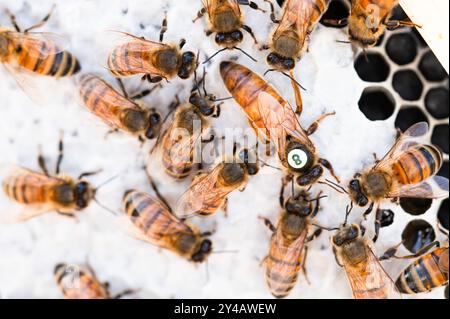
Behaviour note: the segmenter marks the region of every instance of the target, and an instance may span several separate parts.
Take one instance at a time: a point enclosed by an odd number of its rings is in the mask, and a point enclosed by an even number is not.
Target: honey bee
[[[217,165],[208,173],[200,173],[196,175],[187,191],[180,198],[175,212],[179,216],[189,216],[194,214],[202,216],[207,216],[211,215],[221,208],[226,209],[227,198],[230,193],[238,189],[243,190],[247,184],[249,176],[257,174],[259,170],[258,160],[253,152],[247,149],[242,149],[236,157],[236,144],[233,150],[234,158],[230,160],[226,159]]]
[[[319,21],[321,17],[328,7],[330,0],[289,0],[285,1],[282,9],[283,13],[281,20],[276,20],[274,12],[274,7],[271,1],[265,0],[270,3],[272,13],[271,18],[274,23],[278,25],[272,35],[270,45],[264,48],[270,49],[270,53],[267,57],[267,62],[274,70],[285,71],[289,71],[295,68],[296,60],[300,59],[302,55],[307,49],[310,35]]]
[[[9,16],[14,27],[14,30],[4,28],[0,28],[0,61],[16,78],[21,85],[22,81],[20,80],[20,74],[29,73],[44,76],[50,76],[56,78],[71,76],[82,70],[80,64],[76,57],[70,53],[59,48],[55,41],[55,37],[45,33],[29,32],[44,25],[50,17],[53,10],[52,11],[43,18],[39,23],[24,30],[19,27],[13,14],[6,9],[7,16]]]
[[[272,295],[278,298],[286,297],[295,285],[300,269],[306,274],[305,264],[307,255],[307,243],[311,241],[321,234],[321,229],[317,229],[311,236],[307,236],[311,227],[311,219],[315,217],[319,210],[320,193],[318,198],[311,200],[307,192],[302,192],[294,197],[290,197],[286,202],[282,197],[280,201],[283,211],[276,227],[267,219],[263,218],[265,223],[273,233],[271,240],[269,253],[264,261],[266,268],[266,281]],[[315,200],[315,205],[312,204]]]
[[[360,226],[355,224],[349,225],[344,224],[336,234],[332,237],[332,245],[336,260],[339,266],[344,267],[355,299],[375,299],[402,298],[396,287],[394,283],[385,271],[370,247],[368,240],[364,237],[364,233]]]
[[[181,220],[172,213],[170,208],[165,203],[145,193],[135,190],[130,190],[125,192],[123,199],[124,210],[139,233],[136,237],[159,247],[167,249],[188,260],[198,263],[205,261],[208,257],[212,250],[212,242],[206,238],[207,233],[201,233]]]
[[[123,95],[118,92],[111,86],[102,79],[95,75],[91,74],[85,74],[80,77],[79,84],[79,94],[82,101],[89,111],[93,113],[114,130],[121,130],[138,136],[142,141],[144,137],[150,139],[156,138],[159,134],[161,123],[161,115],[152,109],[146,109],[134,101],[151,93],[151,90],[146,90],[134,96],[129,97],[121,83],[123,90]]]
[[[251,126],[255,131],[258,137],[263,140],[270,140],[275,144],[281,164],[289,171],[289,176],[298,175],[297,184],[301,186],[307,186],[316,182],[324,172],[322,166],[328,169],[338,182],[339,180],[328,160],[318,157],[316,148],[308,136],[314,133],[323,119],[336,113],[328,113],[321,116],[306,130],[302,128],[291,106],[262,78],[247,68],[234,62],[225,61],[220,64],[221,76],[228,90],[246,114]],[[298,87],[293,82],[293,87],[297,97],[299,93]],[[301,106],[297,105],[301,113]]]
[[[203,8],[198,13],[197,17],[192,21],[194,22],[203,17],[206,12],[208,16],[209,28],[206,32],[207,37],[216,32],[215,41],[219,46],[221,46],[225,48],[217,53],[227,49],[237,49],[243,52],[240,48],[236,47],[243,41],[243,35],[240,29],[243,29],[251,35],[256,45],[258,42],[251,28],[244,24],[244,18],[239,5],[247,5],[256,10],[265,11],[258,8],[257,4],[251,1],[245,0],[203,0]]]
[[[19,217],[18,221],[24,221],[50,211],[55,211],[63,215],[71,217],[75,217],[74,212],[83,210],[88,207],[91,202],[96,200],[95,195],[98,189],[94,188],[91,184],[83,179],[98,172],[83,173],[75,180],[67,176],[60,175],[60,168],[63,157],[63,144],[62,139],[59,143],[59,154],[55,171],[55,175],[50,175],[43,157],[40,153],[38,158],[38,162],[42,172],[37,172],[21,167],[14,168],[3,180],[3,189],[6,195],[11,199],[23,205],[29,210]]]
[[[128,290],[113,296],[109,292],[109,283],[101,283],[97,278],[93,269],[89,266],[83,266],[60,264],[55,266],[54,272],[55,280],[59,287],[62,293],[66,299],[118,299],[124,296],[136,292],[133,290]]]
[[[221,112],[220,103],[216,104],[217,99],[212,94],[208,94],[204,86],[206,73],[203,78],[203,96],[198,83],[195,88],[191,93],[188,103],[178,108],[174,115],[172,123],[163,136],[161,141],[162,149],[162,162],[166,172],[171,176],[178,179],[182,179],[188,176],[193,169],[194,152],[195,146],[199,138],[201,138],[201,133],[208,128],[207,117],[211,117],[215,118],[219,117]],[[199,131],[194,128],[195,122],[201,123]],[[214,141],[214,135],[211,136],[209,140],[202,140],[202,143]],[[179,134],[181,130],[184,133],[188,133],[188,137]]]
[[[167,18],[165,18],[162,25],[159,42],[156,42],[137,37],[127,33],[123,33],[125,37],[128,41],[114,48],[108,58],[108,67],[111,73],[117,77],[126,77],[140,74],[145,79],[152,83],[160,82],[163,79],[168,80],[176,76],[182,79],[188,79],[194,72],[198,65],[197,57],[194,53],[189,51],[182,53],[181,51],[187,41],[182,38],[178,46],[163,43],[164,34],[167,29]]]
[[[440,176],[434,176],[439,170],[443,162],[442,153],[439,149],[433,146],[420,144],[413,140],[427,134],[429,125],[425,122],[420,122],[411,127],[398,137],[394,145],[386,155],[374,165],[361,173],[357,173],[348,185],[348,191],[352,201],[362,207],[370,205],[364,214],[366,216],[371,213],[375,204],[387,198],[393,199],[402,197],[423,198],[434,198],[447,197],[449,189],[448,179]],[[376,239],[378,235],[380,222],[376,220]]]

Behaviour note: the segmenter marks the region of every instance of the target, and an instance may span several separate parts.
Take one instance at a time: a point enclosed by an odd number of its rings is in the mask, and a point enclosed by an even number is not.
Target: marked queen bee
[[[150,94],[153,90],[145,90],[135,95],[130,97],[127,93],[121,81],[119,81],[123,90],[123,94],[121,94],[105,81],[96,75],[90,74],[83,74],[79,80],[79,94],[82,102],[90,112],[94,114],[109,126],[113,131],[122,130],[131,134],[136,135],[142,140],[145,138],[150,139],[156,138],[159,134],[161,123],[161,116],[153,109],[147,109],[134,101]]]
[[[306,271],[307,243],[313,240],[320,235],[322,229],[317,229],[314,233],[308,236],[310,230],[312,225],[312,220],[317,214],[319,210],[320,193],[316,199],[310,199],[309,194],[303,191],[295,196],[288,198],[285,202],[283,195],[284,191],[282,190],[280,198],[280,203],[283,209],[276,228],[268,219],[264,218],[263,219],[268,228],[273,232],[268,256],[263,260],[266,267],[266,281],[271,292],[275,297],[280,298],[286,297],[295,285],[298,276],[298,272],[302,269],[306,277]]]
[[[212,243],[207,237],[210,233],[201,233],[196,229],[174,215],[164,200],[159,200],[145,193],[135,190],[130,190],[125,192],[123,199],[124,210],[137,231],[135,237],[141,240],[171,251],[188,260],[198,263],[205,261],[208,257],[212,250]]]
[[[160,34],[159,42],[156,42],[137,37],[126,33],[122,33],[126,40],[126,42],[114,48],[108,58],[108,67],[111,73],[117,77],[126,77],[136,75],[142,75],[144,80],[145,79],[152,83],[157,83],[164,79],[169,80],[177,76],[183,79],[188,79],[194,72],[197,68],[198,64],[196,55],[192,52],[180,52],[186,43],[186,39],[181,39],[179,45],[175,45],[163,43],[164,34],[167,30],[167,18],[164,18]]]
[[[220,64],[221,75],[226,87],[236,101],[243,109],[246,114],[251,126],[255,131],[259,139],[266,142],[270,140],[275,145],[279,159],[288,172],[288,180],[296,174],[298,186],[308,186],[316,182],[323,175],[323,167],[327,168],[338,182],[339,178],[335,174],[329,161],[318,157],[316,147],[308,137],[315,132],[323,119],[336,113],[328,113],[321,116],[307,129],[303,129],[290,105],[262,78],[247,68],[234,62],[225,61]],[[302,108],[297,98],[300,94],[298,87],[293,83],[293,87],[296,94],[297,107],[301,112]]]
[[[448,197],[449,185],[447,178],[435,175],[441,167],[443,162],[442,153],[436,146],[420,144],[415,140],[427,134],[429,125],[425,122],[421,122],[412,126],[398,137],[395,143],[385,156],[381,160],[377,160],[376,164],[360,173],[355,174],[354,178],[349,182],[348,191],[352,201],[361,207],[369,206],[364,215],[366,216],[371,213],[375,205],[380,203],[383,199],[396,199],[401,197],[424,198],[436,199],[437,198]],[[380,226],[380,220],[375,221],[376,238],[377,238]]]
[[[0,28],[0,61],[13,76],[22,87],[28,89],[24,76],[29,74],[41,76],[48,76],[56,78],[72,76],[81,70],[80,64],[76,57],[67,51],[64,51],[59,45],[60,39],[53,34],[36,32],[31,31],[44,25],[50,17],[53,10],[40,21],[40,22],[24,30],[20,28],[14,15],[7,9],[5,13],[9,16],[14,29]]]
[[[281,20],[277,20],[275,16],[273,3],[268,0],[264,0],[270,3],[271,9],[271,18],[272,22],[278,25],[271,36],[271,40],[269,45],[262,48],[269,49],[270,53],[267,57],[267,62],[274,70],[278,70],[282,72],[289,71],[295,68],[296,60],[300,59],[302,55],[307,49],[310,36],[315,27],[328,7],[330,0],[286,0],[283,5],[282,10],[283,12]]]
[[[93,269],[89,266],[70,265],[61,263],[55,266],[54,272],[55,280],[60,290],[66,299],[118,299],[126,295],[134,293],[134,290],[126,290],[116,295],[112,296],[109,291],[109,283],[101,283],[98,279]]]

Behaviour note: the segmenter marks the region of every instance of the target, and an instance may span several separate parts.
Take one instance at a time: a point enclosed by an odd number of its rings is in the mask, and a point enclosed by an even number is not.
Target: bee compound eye
[[[295,169],[300,169],[305,167],[308,161],[308,156],[306,152],[300,149],[294,149],[289,152],[287,157],[289,166],[290,166]]]

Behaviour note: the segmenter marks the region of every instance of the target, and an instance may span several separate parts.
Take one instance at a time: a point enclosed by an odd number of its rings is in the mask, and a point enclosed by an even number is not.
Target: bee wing
[[[311,17],[315,12],[314,1],[306,0],[287,0],[284,5],[283,10],[283,15],[280,23],[278,27],[275,32],[275,37],[278,32],[282,32],[288,29],[294,28],[298,33],[300,35],[306,36],[309,30]]]
[[[185,193],[181,197],[178,202],[177,207],[175,211],[177,216],[188,217],[194,214],[198,214],[200,212],[209,208],[210,204],[219,203],[223,201],[227,195],[235,189],[235,187],[224,187],[217,184],[218,177],[222,169],[222,165],[218,164],[211,172],[204,176],[197,177],[197,180],[194,179],[193,183]]]
[[[357,266],[344,265],[352,290],[355,299],[401,299],[401,294],[397,289],[394,282],[386,272],[373,252],[369,247],[368,252],[367,261]]]
[[[422,182],[418,184],[397,185],[388,195],[389,198],[405,197],[418,198],[426,198],[433,199],[444,198],[449,196],[449,181],[447,178],[440,176],[433,176]]]
[[[55,55],[63,51],[68,48],[69,44],[67,39],[59,35],[53,33],[45,32],[31,32],[27,33],[13,32],[8,32],[7,35],[9,40],[13,42],[16,48],[20,48],[22,50],[26,50],[29,57],[38,58],[47,58]]]
[[[193,132],[193,134],[185,134],[185,131],[180,131],[172,126],[168,132],[166,133],[165,138],[168,138],[174,141],[170,150],[170,159],[173,164],[180,163],[186,163],[192,160],[192,156],[194,149],[198,142],[201,136],[201,132]],[[181,137],[181,139],[178,138]]]
[[[206,9],[210,17],[213,17],[215,12],[219,5],[224,6],[226,5],[231,8],[234,12],[236,16],[241,16],[241,12],[239,4],[236,0],[224,0],[220,1],[216,0],[203,0],[204,6]]]
[[[269,131],[270,139],[276,146],[280,160],[284,160],[285,155],[284,152],[286,144],[286,139],[288,135],[297,139],[302,143],[314,150],[314,146],[303,130],[295,114],[288,104],[284,105],[280,104],[278,100],[271,95],[265,92],[261,92],[258,96],[258,108],[266,129]]]
[[[415,140],[422,137],[428,133],[429,125],[425,122],[421,122],[415,124],[403,133],[399,135],[396,141],[392,147],[384,157],[375,165],[373,169],[386,168],[391,166],[393,160],[394,160],[402,153],[412,147],[418,144]]]

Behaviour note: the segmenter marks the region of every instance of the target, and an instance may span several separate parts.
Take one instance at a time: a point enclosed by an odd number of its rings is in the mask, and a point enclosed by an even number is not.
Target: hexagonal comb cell
[[[449,125],[447,124],[441,124],[443,125],[438,125],[434,128],[431,141],[432,141],[432,143],[440,147],[444,153],[449,154]]]
[[[340,20],[348,17],[350,8],[348,4],[342,0],[336,0],[331,2],[328,8],[328,9],[322,17],[321,22],[324,25],[328,27],[342,28],[347,27],[344,25],[338,26],[335,24],[331,23],[327,23],[326,20]],[[281,0],[277,1],[281,2]]]
[[[439,119],[444,119],[449,117],[449,90],[443,87],[435,88],[428,91],[425,98],[425,106],[428,111],[434,118]]]
[[[416,39],[412,36],[410,32],[405,32],[392,35],[388,40],[386,46],[386,51],[388,55],[392,61],[399,65],[405,65],[413,62],[417,55],[417,44]]]
[[[408,223],[404,230],[402,234],[402,238],[403,244],[407,250],[413,253],[417,253],[420,249],[426,245],[432,243],[436,239],[436,235],[434,229],[429,223],[424,220],[418,219],[419,220],[414,220]]]
[[[423,122],[428,122],[427,116],[424,113],[421,109],[415,106],[406,106],[408,107],[403,107],[399,112],[396,119],[395,124],[395,126],[401,130],[403,132],[405,131],[414,124],[416,123]]]
[[[447,230],[449,230],[449,199],[447,199],[442,202],[438,212],[438,219],[441,226]]]
[[[394,88],[404,100],[410,101],[414,101],[419,100],[422,94],[423,90],[423,85],[419,78],[414,71],[410,70],[403,70],[395,73],[393,79],[393,86]]]
[[[363,81],[372,82],[381,82],[385,81],[388,77],[390,72],[390,68],[384,57],[380,54],[375,52],[365,54],[363,53],[359,55],[355,62],[355,68],[359,76]]]
[[[446,72],[432,51],[429,51],[423,55],[420,61],[419,65],[419,69],[425,78],[429,81],[435,82],[439,82],[444,80],[448,77]]]
[[[449,178],[449,163],[448,161],[444,161],[444,162],[442,166],[437,175],[442,176],[448,178]]]
[[[377,88],[371,87],[364,90],[360,99],[358,103],[361,111],[370,120],[374,121],[381,120],[385,120],[389,118],[393,113],[395,109],[395,102],[393,98],[389,92],[383,88]]]
[[[404,211],[410,214],[415,216],[424,214],[430,208],[432,204],[432,200],[431,199],[411,198],[400,198],[400,205]]]

